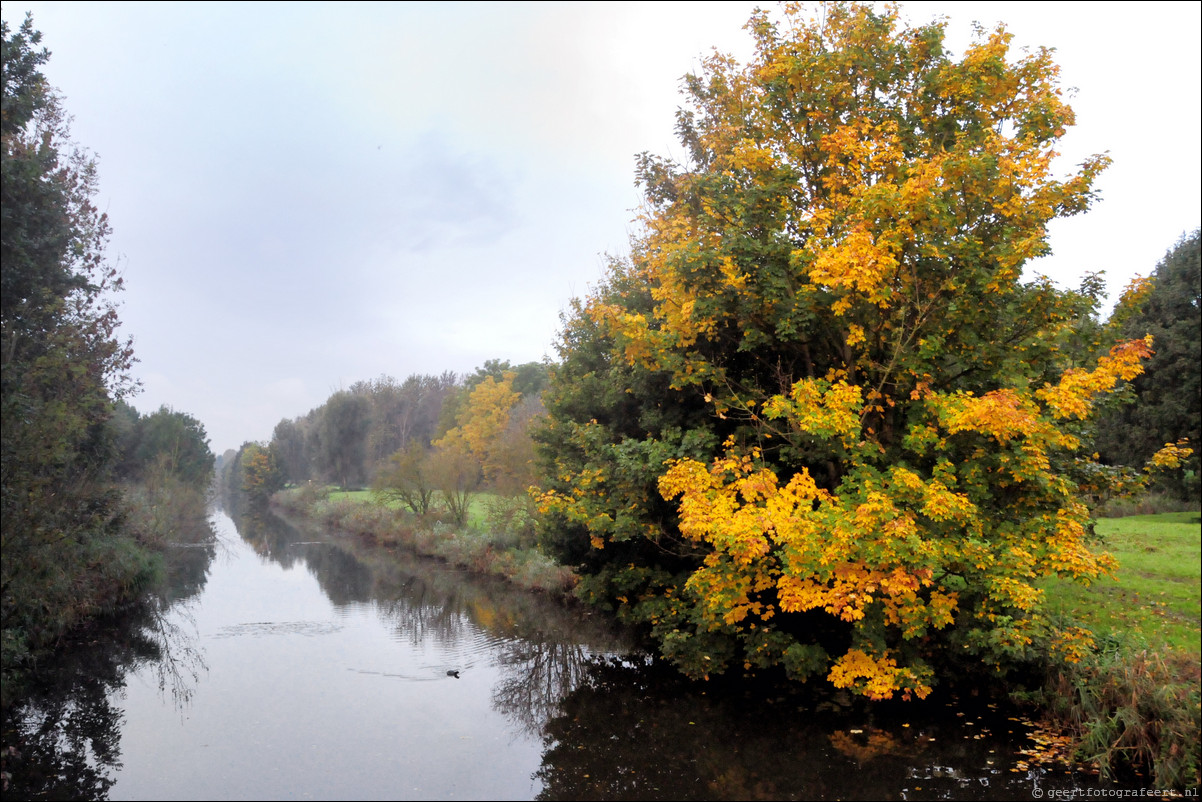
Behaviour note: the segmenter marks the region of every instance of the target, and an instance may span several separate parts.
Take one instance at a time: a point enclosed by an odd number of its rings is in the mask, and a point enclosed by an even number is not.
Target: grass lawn
[[[329,501],[339,501],[346,500],[360,502],[373,502],[375,500],[371,491],[366,489],[360,490],[342,490],[329,487]]]
[[[1107,579],[1087,587],[1064,580],[1050,580],[1041,585],[1046,590],[1049,611],[1063,613],[1104,636],[1115,632],[1141,635],[1153,650],[1168,646],[1202,659],[1202,521],[1197,511],[1101,519],[1097,523],[1097,532],[1102,538],[1101,549],[1115,556],[1120,563],[1116,580]]]
[[[493,499],[493,494],[485,492],[479,492],[472,497],[468,513],[467,526],[471,528],[482,528],[486,522],[488,500]],[[340,490],[331,487],[329,493],[329,501],[336,501],[347,500],[357,502],[378,503],[371,490]],[[386,506],[395,509],[404,509],[404,505],[398,501],[390,501]]]

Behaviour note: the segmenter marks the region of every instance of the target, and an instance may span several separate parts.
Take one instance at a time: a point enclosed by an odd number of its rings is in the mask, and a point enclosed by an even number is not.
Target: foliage
[[[595,587],[594,603],[608,603],[607,588],[616,565],[652,565],[640,581],[659,582],[659,589],[682,583],[688,574],[676,575],[695,563],[702,553],[670,527],[671,509],[658,493],[657,482],[665,459],[707,455],[719,440],[713,431],[717,422],[701,397],[672,386],[671,375],[627,361],[618,349],[613,335],[587,312],[594,305],[623,303],[635,313],[646,313],[652,305],[649,289],[630,266],[615,260],[588,304],[573,299],[570,315],[565,318],[558,346],[560,362],[552,367],[550,385],[542,398],[548,414],[533,436],[538,444],[544,491],[540,499],[542,545],[564,564],[580,566],[594,580],[584,585],[585,596]],[[623,607],[622,615],[637,617],[629,607]]]
[[[130,391],[131,347],[117,338],[118,318],[111,298],[122,282],[103,254],[109,231],[106,217],[92,204],[98,174],[91,156],[71,142],[67,114],[39,70],[49,57],[28,15],[17,31],[2,23],[3,94],[0,121],[2,148],[0,194],[0,389],[3,423],[0,433],[0,536],[4,555],[0,576],[4,684],[6,688],[32,665],[32,660],[80,622],[131,598],[157,572],[155,557],[122,531],[120,493],[111,481],[114,454],[104,426],[112,411],[112,399]]]
[[[117,475],[125,480],[145,480],[151,471],[160,472],[165,471],[186,485],[204,490],[211,480],[215,462],[203,424],[190,414],[175,410],[165,405],[152,414],[143,416],[123,401],[117,401],[114,415],[107,423],[116,447],[118,464]]]
[[[510,411],[506,427],[494,441],[492,453],[494,472],[491,479],[491,487],[495,492],[508,496],[521,496],[523,505],[530,500],[528,493],[537,482],[537,458],[534,431],[540,426],[545,415],[545,409],[540,395],[523,396]]]
[[[517,548],[536,548],[537,536],[535,527],[536,521],[536,506],[527,494],[493,494],[487,495],[483,504],[484,512],[481,528],[490,533],[496,542]]]
[[[511,411],[520,398],[520,394],[513,390],[514,373],[505,373],[500,381],[489,375],[469,391],[465,404],[460,409],[456,419],[456,425],[434,443],[436,448],[454,450],[465,455],[469,455],[478,461],[485,479],[490,481],[496,477],[501,467],[499,447],[502,436],[508,426]]]
[[[472,373],[464,377],[461,385],[458,390],[447,397],[441,413],[437,430],[439,438],[455,427],[472,391],[480,384],[490,378],[495,382],[502,382],[508,374],[512,374],[511,389],[518,393],[522,399],[530,399],[540,395],[547,385],[549,373],[549,365],[532,361],[515,367],[507,360],[489,359]]]
[[[438,490],[440,502],[447,511],[455,525],[464,526],[467,522],[473,496],[480,489],[481,477],[480,463],[477,458],[460,443],[451,443],[437,448],[429,454],[427,468],[435,486]]]
[[[511,375],[512,389],[524,398],[538,396],[546,388],[549,378],[549,365],[537,362],[529,362],[513,367],[508,360],[489,359],[464,379],[464,387],[470,392],[489,377],[498,382],[505,380],[507,375]]]
[[[425,515],[429,512],[436,493],[432,468],[426,449],[414,442],[406,448],[397,451],[383,468],[377,472],[372,488],[376,497],[384,502],[399,502],[417,515]]]
[[[434,437],[445,399],[456,392],[459,386],[457,376],[450,371],[439,375],[412,375],[399,385],[391,376],[382,376],[371,382],[357,382],[350,391],[362,395],[370,401],[367,459],[370,467],[381,463],[397,451],[412,443],[427,446]]]
[[[326,401],[318,429],[318,464],[324,471],[324,476],[344,487],[361,486],[365,478],[365,461],[369,403],[362,395],[340,390]]]
[[[284,476],[275,454],[270,447],[257,443],[247,443],[242,448],[240,461],[241,471],[241,490],[253,506],[265,506],[272,495],[284,487]]]
[[[1073,121],[1048,49],[1013,57],[1005,28],[983,31],[958,61],[944,51],[942,23],[907,28],[894,9],[828,3],[819,23],[789,5],[779,25],[758,11],[750,22],[758,52],[746,68],[717,54],[685,82],[692,107],[677,116],[687,164],[641,156],[645,227],[629,266],[615,266],[608,280],[568,319],[547,406],[552,421],[540,436],[550,467],[542,508],[566,534],[550,545],[582,564],[583,594],[648,627],[664,655],[697,678],[738,665],[750,670],[780,666],[794,679],[816,676],[873,699],[928,695],[939,666],[1003,667],[1026,656],[1049,628],[1035,579],[1056,574],[1087,583],[1112,571],[1114,561],[1089,549],[1089,514],[1076,477],[1090,473],[1078,439],[1096,399],[1135,377],[1151,348],[1144,338],[1119,343],[1093,363],[1081,364],[1074,326],[1097,302],[1092,291],[1062,292],[1045,279],[1021,280],[1024,262],[1047,252],[1047,223],[1088,209],[1105,156],[1092,157],[1063,180],[1050,172],[1055,143]],[[1047,637],[1068,661],[1089,646],[1088,632],[1071,629]]]
[[[123,527],[147,544],[162,544],[168,542],[198,542],[197,533],[208,533],[207,498],[214,471],[215,458],[211,452],[203,425],[191,415],[164,406],[152,414],[143,416],[123,401],[118,401],[106,427],[116,453],[113,475],[122,483],[127,508]]]
[[[304,429],[297,421],[284,419],[279,422],[273,430],[271,446],[277,455],[281,469],[287,482],[300,483],[310,479],[310,457],[307,449]]]
[[[1198,230],[1180,239],[1157,266],[1149,282],[1135,285],[1112,315],[1111,323],[1121,336],[1132,337],[1152,336],[1155,350],[1143,373],[1133,381],[1131,404],[1110,412],[1099,421],[1095,445],[1105,462],[1136,467],[1151,459],[1163,445],[1184,439],[1197,444],[1202,436],[1202,273],[1199,266],[1202,259],[1202,233]],[[1200,494],[1199,454],[1194,454],[1188,461],[1185,481],[1166,480],[1166,484],[1179,498],[1197,500]]]

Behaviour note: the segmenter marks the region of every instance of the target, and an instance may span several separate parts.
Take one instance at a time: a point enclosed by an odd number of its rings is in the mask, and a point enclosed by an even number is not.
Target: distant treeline
[[[221,456],[222,488],[236,495],[244,491],[260,499],[288,484],[321,483],[349,489],[371,486],[385,472],[394,471],[402,457],[459,462],[459,480],[475,487],[484,482],[503,492],[522,492],[533,479],[533,449],[528,430],[530,422],[541,410],[540,394],[548,382],[548,365],[536,361],[514,366],[507,361],[490,360],[471,374],[412,375],[401,382],[387,375],[334,392],[324,404],[299,417],[278,422],[268,443],[248,443]]]

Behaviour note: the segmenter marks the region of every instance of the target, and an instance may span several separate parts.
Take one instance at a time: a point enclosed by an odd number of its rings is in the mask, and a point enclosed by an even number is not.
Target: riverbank
[[[569,599],[578,580],[574,571],[551,560],[535,545],[534,534],[521,500],[480,493],[473,502],[466,527],[454,527],[433,515],[421,517],[376,501],[368,491],[335,491],[307,486],[285,490],[273,495],[272,504],[288,513],[298,515],[347,533],[368,538],[382,545],[409,548],[422,555],[438,557],[455,566],[478,573],[500,577],[521,589]]]
[[[55,538],[23,527],[4,532],[4,620],[0,632],[0,708],[7,709],[28,694],[45,664],[54,662],[74,641],[90,639],[95,628],[105,621],[142,606],[148,597],[163,585],[175,567],[167,552],[172,545],[209,543],[212,539],[206,516],[206,487],[193,485],[164,471],[152,472],[142,481],[97,483],[104,488],[88,526],[62,529]]]
[[[1073,738],[1076,756],[1108,775],[1132,772],[1160,788],[1197,788],[1202,781],[1202,667],[1202,522],[1197,511],[1099,519],[1096,527],[1100,548],[1116,556],[1120,566],[1115,577],[1086,586],[1059,580],[1044,583],[1048,613],[1070,624],[1080,625],[1095,633],[1096,649],[1080,662],[1049,668],[1045,685],[1031,698],[1042,708],[1044,721]]]

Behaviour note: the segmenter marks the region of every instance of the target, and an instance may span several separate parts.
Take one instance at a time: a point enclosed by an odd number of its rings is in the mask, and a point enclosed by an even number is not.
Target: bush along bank
[[[1202,782],[1200,752],[1202,701],[1199,691],[1199,665],[1197,660],[1176,652],[1158,653],[1133,638],[1107,638],[1096,651],[1074,664],[1063,665],[1049,672],[1045,686],[1031,698],[1042,708],[1042,717],[1048,726],[1069,736],[1075,745],[1075,758],[1095,766],[1105,778],[1121,780],[1140,778],[1161,789],[1197,788]]]
[[[1095,646],[1077,662],[1050,664],[1044,667],[1042,687],[1024,698],[1039,707],[1047,727],[1068,735],[1074,743],[1076,759],[1095,765],[1103,776],[1113,779],[1139,779],[1161,789],[1197,788],[1202,782],[1202,642],[1200,636],[1202,526],[1197,511],[1101,519],[1096,526],[1102,547],[1119,559],[1117,577],[1087,587],[1051,582],[1045,588],[1050,613],[1094,632]]]
[[[482,494],[475,500],[467,524],[458,528],[446,522],[436,513],[420,516],[379,503],[366,492],[341,493],[313,485],[282,490],[272,497],[272,505],[287,513],[300,516],[326,527],[371,540],[383,546],[408,548],[422,555],[438,557],[455,566],[478,573],[501,577],[522,589],[547,593],[565,599],[570,599],[578,578],[571,569],[554,562],[536,546],[524,510],[525,500]]]

